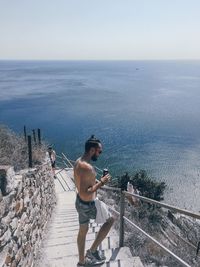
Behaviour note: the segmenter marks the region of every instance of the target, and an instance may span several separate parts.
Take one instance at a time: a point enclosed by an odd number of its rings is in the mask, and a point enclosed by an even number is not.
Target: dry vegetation
[[[28,166],[28,148],[23,136],[20,136],[15,133],[7,127],[3,125],[0,125],[0,165],[12,165],[16,171],[22,169],[27,168]],[[40,146],[38,145],[33,145],[32,151],[33,150],[32,156],[33,158],[33,165],[37,165],[42,163],[44,159],[46,151],[46,145],[44,144]]]

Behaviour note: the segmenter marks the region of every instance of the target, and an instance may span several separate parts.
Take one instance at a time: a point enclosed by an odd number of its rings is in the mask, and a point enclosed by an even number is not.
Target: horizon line
[[[181,58],[175,59],[1,59],[0,57],[0,61],[200,61],[200,58],[196,58],[196,59],[191,58],[183,59],[185,58],[179,59]]]

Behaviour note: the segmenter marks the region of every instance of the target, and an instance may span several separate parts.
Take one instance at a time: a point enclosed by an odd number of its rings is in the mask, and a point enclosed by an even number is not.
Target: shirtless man
[[[87,252],[84,258],[86,235],[88,231],[88,226],[90,219],[95,219],[97,211],[95,205],[96,191],[100,188],[111,179],[110,175],[108,174],[104,176],[97,183],[96,177],[96,173],[94,169],[90,163],[91,160],[96,161],[102,152],[102,145],[100,141],[93,136],[91,138],[86,141],[85,146],[85,152],[83,156],[76,161],[74,168],[74,174],[75,182],[77,190],[76,207],[79,217],[79,223],[80,225],[77,240],[79,255],[79,262],[76,266],[92,266],[101,264],[105,261],[105,257],[99,253],[97,249],[100,244],[108,233],[114,221],[113,217],[110,217],[102,226],[96,238],[91,247]]]

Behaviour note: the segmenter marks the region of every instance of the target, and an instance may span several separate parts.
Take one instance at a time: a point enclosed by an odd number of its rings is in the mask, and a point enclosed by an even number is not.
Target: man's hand
[[[110,174],[106,174],[105,176],[101,177],[101,179],[100,179],[103,184],[106,184],[111,178]]]

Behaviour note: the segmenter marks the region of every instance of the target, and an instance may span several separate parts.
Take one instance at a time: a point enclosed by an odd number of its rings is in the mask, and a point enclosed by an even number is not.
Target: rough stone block
[[[11,192],[14,186],[14,179],[15,175],[14,168],[12,166],[6,165],[1,165],[0,168],[0,188],[3,195],[4,196],[8,194]]]
[[[0,169],[0,188],[3,196],[7,195],[7,179],[6,170],[1,168]]]
[[[11,237],[11,232],[9,228],[0,239],[0,247],[3,247],[4,246],[10,241]]]
[[[4,201],[1,201],[0,206],[0,217],[1,219],[4,215],[6,211],[6,205]]]
[[[1,222],[6,225],[9,225],[10,224],[12,220],[9,213],[8,213],[6,217],[2,218],[2,221]]]
[[[2,237],[7,230],[8,228],[9,227],[1,222],[0,227],[0,239]]]
[[[0,254],[0,266],[4,266],[4,263],[8,252],[8,248],[4,249]]]
[[[10,254],[9,253],[6,257],[5,262],[6,265],[8,265],[12,262],[12,258]]]
[[[13,231],[17,229],[18,223],[18,218],[14,218],[10,224],[10,226],[12,230]]]

